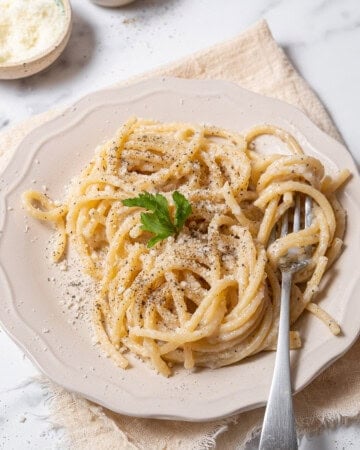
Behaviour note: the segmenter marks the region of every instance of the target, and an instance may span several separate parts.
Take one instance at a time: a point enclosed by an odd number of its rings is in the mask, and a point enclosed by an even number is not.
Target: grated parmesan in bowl
[[[69,0],[0,0],[0,79],[20,78],[38,72],[51,64],[60,54],[65,47],[70,34],[71,22],[71,12]]]

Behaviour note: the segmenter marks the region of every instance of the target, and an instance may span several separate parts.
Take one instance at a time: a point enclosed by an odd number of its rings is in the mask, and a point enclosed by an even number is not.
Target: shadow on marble
[[[282,48],[288,58],[291,62],[297,72],[301,75],[301,71],[299,67],[296,63],[292,50],[290,46],[282,45]],[[316,95],[320,98],[321,102],[326,110],[327,113],[330,117],[332,121],[336,124],[329,110],[326,105],[326,101],[320,97],[320,96],[315,90]]]
[[[56,85],[57,86],[77,76],[90,62],[96,46],[95,31],[91,25],[73,7],[73,25],[71,35],[68,43],[63,53],[50,67],[38,74],[19,80],[8,80],[0,82],[8,88],[17,91],[24,91],[40,89],[46,89]]]
[[[353,157],[355,163],[359,171],[360,171],[360,162],[352,150],[341,133],[341,131],[338,127],[336,122],[333,117],[333,116],[327,106],[327,104],[326,99],[322,98],[319,93],[315,91],[315,93],[320,99],[320,100],[326,111],[329,116],[334,123],[338,131],[339,132],[344,144],[348,150],[349,150]],[[290,46],[282,45],[282,49],[283,49],[286,55],[291,62],[297,72],[301,74],[301,71],[299,67],[296,63],[296,59],[294,55]]]
[[[322,98],[319,93],[315,91],[315,93],[320,99],[320,100],[326,111],[329,116],[334,123],[347,149],[349,150],[353,157],[355,163],[359,171],[360,171],[360,163],[356,157],[356,154],[353,153],[350,147],[347,143],[341,132],[337,126],[336,122],[333,117],[333,116],[327,106],[327,104],[326,99]],[[282,45],[282,49],[283,49],[286,55],[291,62],[297,72],[301,74],[301,71],[299,67],[296,63],[296,59],[294,55],[290,46]]]

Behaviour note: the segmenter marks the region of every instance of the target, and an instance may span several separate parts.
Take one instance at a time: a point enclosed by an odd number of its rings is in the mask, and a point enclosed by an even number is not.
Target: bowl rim
[[[107,8],[117,8],[121,6],[126,6],[131,3],[135,1],[136,0],[91,0],[92,3],[98,6],[104,7]]]

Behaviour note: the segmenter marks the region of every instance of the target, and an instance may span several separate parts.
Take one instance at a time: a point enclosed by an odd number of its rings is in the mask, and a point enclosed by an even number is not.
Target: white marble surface
[[[139,0],[121,9],[103,9],[92,4],[87,0],[72,0],[74,15],[74,28],[69,44],[62,57],[46,72],[21,81],[0,81],[0,129],[4,129],[32,115],[60,105],[68,104],[86,93],[178,58],[233,36],[262,17],[267,19],[275,37],[285,50],[297,68],[319,95],[337,124],[356,160],[360,163],[360,101],[360,0],[225,0]],[[29,375],[35,375],[37,371],[5,334],[0,332],[0,448],[17,450],[66,448],[61,430],[53,431],[46,419],[47,410],[46,397],[37,384],[23,384]],[[302,439],[301,450],[322,449],[355,449],[360,447],[360,426],[355,425],[327,431],[318,437]]]

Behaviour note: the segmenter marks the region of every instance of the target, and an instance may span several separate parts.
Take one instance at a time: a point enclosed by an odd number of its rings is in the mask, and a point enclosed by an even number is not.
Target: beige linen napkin
[[[73,449],[87,449],[92,448],[102,450],[120,449],[189,450],[212,448],[216,441],[218,449],[242,449],[246,443],[259,428],[263,414],[263,408],[240,414],[234,418],[206,423],[190,423],[132,418],[115,414],[59,387],[43,378],[43,384],[52,394],[50,419],[53,423],[65,428],[69,446]],[[234,39],[189,57],[136,79],[145,78],[152,75],[165,75],[189,78],[208,78],[230,80],[248,89],[286,101],[300,108],[323,130],[339,140],[339,134],[318,98],[296,71],[274,40],[265,22],[261,21]],[[337,424],[346,419],[359,417],[360,411],[360,373],[359,369],[360,347],[359,341],[348,353],[329,368],[300,393],[295,396],[295,405],[298,427],[301,432],[317,431],[323,426]],[[32,118],[0,136],[0,162],[4,163],[9,158],[16,146],[29,130],[55,116],[59,112],[52,111]]]

